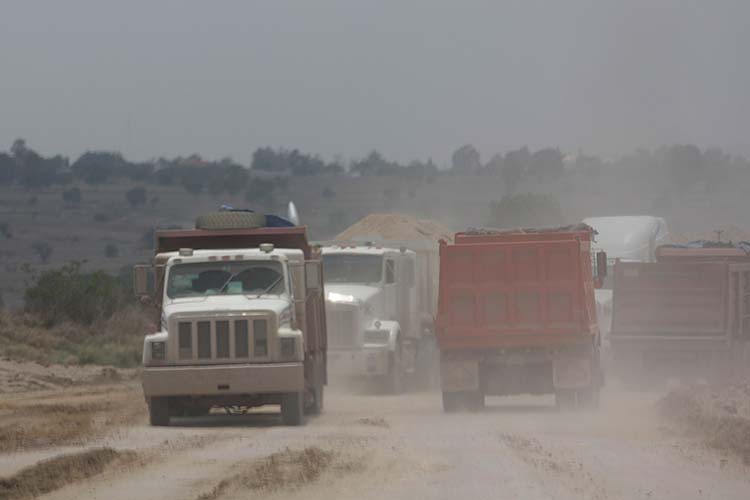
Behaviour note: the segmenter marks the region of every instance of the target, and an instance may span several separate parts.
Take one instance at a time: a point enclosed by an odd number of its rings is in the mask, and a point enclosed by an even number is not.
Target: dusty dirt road
[[[55,499],[211,499],[238,498],[375,499],[456,498],[581,499],[750,499],[750,470],[738,457],[722,454],[658,418],[654,404],[660,395],[605,392],[602,410],[595,414],[556,412],[549,398],[488,399],[489,406],[483,413],[443,415],[438,393],[407,394],[399,396],[359,396],[328,390],[325,414],[298,428],[281,427],[276,414],[267,412],[238,417],[219,415],[198,419],[176,419],[170,428],[149,428],[136,380],[115,385],[97,385],[88,389],[68,388],[56,393],[34,392],[3,396],[0,423],[6,429],[24,414],[34,414],[45,404],[53,411],[46,423],[55,426],[55,414],[76,413],[65,408],[88,409],[95,417],[83,427],[93,438],[64,431],[60,440],[26,441],[0,452],[0,477],[8,478],[48,458],[106,446],[115,458],[89,475],[65,472],[67,484],[41,497]],[[21,498],[23,489],[13,490],[8,479],[0,481],[0,498]],[[27,469],[26,481],[45,481],[48,469]]]

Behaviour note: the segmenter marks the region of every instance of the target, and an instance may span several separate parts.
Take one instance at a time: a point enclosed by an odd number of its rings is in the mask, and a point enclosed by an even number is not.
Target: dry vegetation
[[[146,411],[140,388],[134,383],[121,383],[114,385],[91,385],[84,389],[71,389],[52,391],[40,391],[36,394],[24,393],[24,397],[7,397],[0,405],[0,453],[15,452],[37,448],[60,445],[83,444],[99,438],[117,426],[143,419]]]
[[[281,490],[294,490],[316,481],[327,471],[344,472],[353,472],[361,468],[361,461],[343,457],[340,453],[330,450],[325,450],[315,446],[311,446],[298,450],[287,449],[252,462],[242,470],[232,476],[221,481],[209,492],[199,496],[197,500],[214,500],[238,491],[260,491],[273,492]]]
[[[109,319],[97,321],[90,325],[63,321],[48,328],[41,319],[34,315],[19,313],[0,312],[0,351],[4,358],[16,360],[27,360],[45,364],[91,364],[121,367],[133,367],[140,363],[143,337],[150,329],[149,318],[146,310],[133,306],[118,311]]]
[[[686,427],[689,432],[698,435],[709,445],[719,450],[735,453],[743,460],[746,465],[750,465],[750,384],[721,387],[692,387],[673,390],[660,401],[660,409],[662,414]]]
[[[99,474],[116,464],[121,464],[133,461],[136,457],[135,453],[127,451],[117,451],[110,448],[98,448],[77,453],[62,455],[41,462],[22,470],[9,478],[0,478],[0,499],[6,500],[32,498],[58,489],[68,484],[82,480]]]

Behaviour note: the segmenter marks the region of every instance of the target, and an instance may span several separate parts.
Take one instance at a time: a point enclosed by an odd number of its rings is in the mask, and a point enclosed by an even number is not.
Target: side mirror
[[[151,289],[150,282],[150,266],[146,265],[136,265],[133,269],[133,288],[134,292],[137,297],[149,297]]]
[[[314,289],[316,290],[322,288],[322,284],[321,267],[319,261],[305,261],[305,282],[307,290]]]
[[[599,251],[596,255],[596,262],[597,278],[603,278],[607,276],[607,254],[603,251]]]

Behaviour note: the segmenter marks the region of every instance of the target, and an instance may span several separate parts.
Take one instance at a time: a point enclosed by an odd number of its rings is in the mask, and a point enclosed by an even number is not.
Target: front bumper
[[[389,350],[387,345],[380,347],[369,347],[356,351],[328,351],[328,371],[329,375],[337,376],[354,377],[380,376],[388,374],[389,368]]]
[[[242,395],[298,392],[304,390],[304,372],[302,363],[270,363],[262,364],[154,367],[145,368],[143,372],[143,389],[146,397],[173,396],[197,396]]]

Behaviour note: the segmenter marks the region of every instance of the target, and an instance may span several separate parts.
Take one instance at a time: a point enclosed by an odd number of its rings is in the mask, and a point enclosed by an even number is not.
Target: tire
[[[212,230],[233,229],[251,229],[265,226],[266,222],[265,215],[252,212],[232,211],[226,211],[222,212],[214,212],[199,216],[196,220],[195,225],[196,229]]]
[[[298,426],[304,424],[304,392],[296,392],[292,393],[287,393],[282,396],[281,407],[281,414],[284,425],[291,426]]]
[[[170,422],[170,415],[169,400],[164,397],[151,397],[148,404],[149,410],[149,418],[151,426],[168,426]]]
[[[460,410],[461,407],[462,393],[454,392],[449,392],[443,391],[442,396],[443,408],[445,413],[454,413]]]
[[[449,392],[443,391],[443,408],[446,413],[454,413],[460,411],[466,411],[475,412],[484,408],[485,402],[485,395],[480,391],[471,391]]]
[[[555,400],[557,409],[563,411],[575,409],[576,405],[576,391],[571,389],[556,389],[555,394]]]
[[[396,351],[389,354],[389,371],[385,379],[385,393],[392,395],[396,395],[401,393],[403,388],[402,385],[402,370],[400,352],[400,348],[397,347]]]
[[[313,394],[314,400],[311,405],[306,408],[306,414],[313,415],[319,415],[322,413],[324,406],[324,387],[322,384],[314,388]]]

